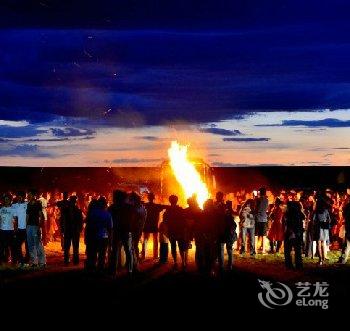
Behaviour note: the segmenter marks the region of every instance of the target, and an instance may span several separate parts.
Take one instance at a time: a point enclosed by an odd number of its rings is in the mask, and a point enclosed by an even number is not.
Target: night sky
[[[173,138],[189,145],[193,154],[204,158],[213,166],[279,165],[348,165],[350,158],[349,128],[350,88],[350,3],[346,1],[219,1],[125,1],[7,0],[0,3],[0,165],[125,166],[143,166],[158,165],[166,156],[167,147]]]

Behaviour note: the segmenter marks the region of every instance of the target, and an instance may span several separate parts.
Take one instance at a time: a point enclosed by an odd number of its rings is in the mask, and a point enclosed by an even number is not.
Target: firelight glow
[[[206,185],[202,180],[199,173],[189,159],[187,154],[188,146],[179,144],[177,141],[172,141],[171,146],[168,150],[168,154],[170,161],[170,165],[177,181],[178,181],[182,188],[186,199],[195,195],[197,196],[197,201],[201,209],[204,203],[210,196],[208,189]]]

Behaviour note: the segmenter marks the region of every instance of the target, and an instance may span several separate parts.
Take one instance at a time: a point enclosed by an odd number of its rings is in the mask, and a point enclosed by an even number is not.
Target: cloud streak
[[[229,136],[235,136],[242,135],[242,132],[239,130],[229,130],[215,127],[211,127],[209,128],[202,128],[201,127],[200,132],[214,134],[214,135]]]
[[[267,142],[271,140],[271,138],[260,137],[260,138],[247,137],[245,138],[223,138],[222,140],[226,142]]]
[[[282,126],[287,127],[292,127],[299,126],[311,128],[319,128],[317,127],[325,128],[323,127],[330,128],[345,128],[350,127],[350,120],[343,120],[332,118],[325,118],[327,119],[313,120],[283,120],[281,124],[259,124],[254,126],[261,127],[278,127]]]

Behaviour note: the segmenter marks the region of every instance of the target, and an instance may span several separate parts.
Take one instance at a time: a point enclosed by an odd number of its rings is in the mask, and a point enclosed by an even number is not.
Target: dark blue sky
[[[0,6],[0,120],[27,121],[33,126],[19,128],[13,134],[10,128],[3,125],[1,138],[26,137],[40,135],[35,125],[43,123],[49,128],[69,127],[65,135],[86,128],[92,132],[101,127],[142,127],[146,125],[164,125],[174,121],[183,121],[202,124],[227,119],[239,119],[256,112],[291,111],[346,108],[350,107],[350,25],[348,17],[350,6],[349,1],[243,1],[163,1],[137,0],[120,1],[6,0]]]

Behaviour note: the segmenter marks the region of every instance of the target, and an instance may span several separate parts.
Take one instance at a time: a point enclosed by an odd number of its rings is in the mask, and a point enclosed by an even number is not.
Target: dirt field
[[[350,294],[350,285],[348,280],[350,273],[350,265],[339,265],[335,263],[339,255],[338,251],[329,253],[330,261],[322,267],[317,266],[316,260],[304,259],[304,271],[287,271],[284,267],[282,254],[274,255],[258,255],[254,258],[234,255],[234,270],[223,274],[209,277],[197,273],[193,260],[193,251],[190,255],[190,264],[186,272],[172,270],[171,258],[169,264],[160,266],[154,264],[152,260],[148,259],[141,265],[140,273],[131,280],[123,274],[116,277],[104,275],[93,275],[85,273],[82,262],[79,266],[65,266],[58,241],[46,246],[48,265],[45,270],[21,270],[3,266],[0,272],[1,278],[1,304],[15,302],[19,292],[31,297],[33,305],[39,304],[44,299],[52,306],[78,307],[87,310],[100,307],[116,307],[128,311],[128,304],[138,304],[142,310],[167,310],[176,309],[180,305],[184,307],[195,307],[212,311],[219,309],[234,311],[246,311],[250,309],[257,311],[269,311],[258,301],[258,293],[262,292],[258,279],[273,282],[281,282],[292,288],[299,282],[328,282],[329,306],[327,311],[338,311],[346,308],[346,301]],[[274,310],[324,311],[319,307],[300,307],[290,304],[286,306],[276,306]],[[84,247],[80,250],[82,260]]]

